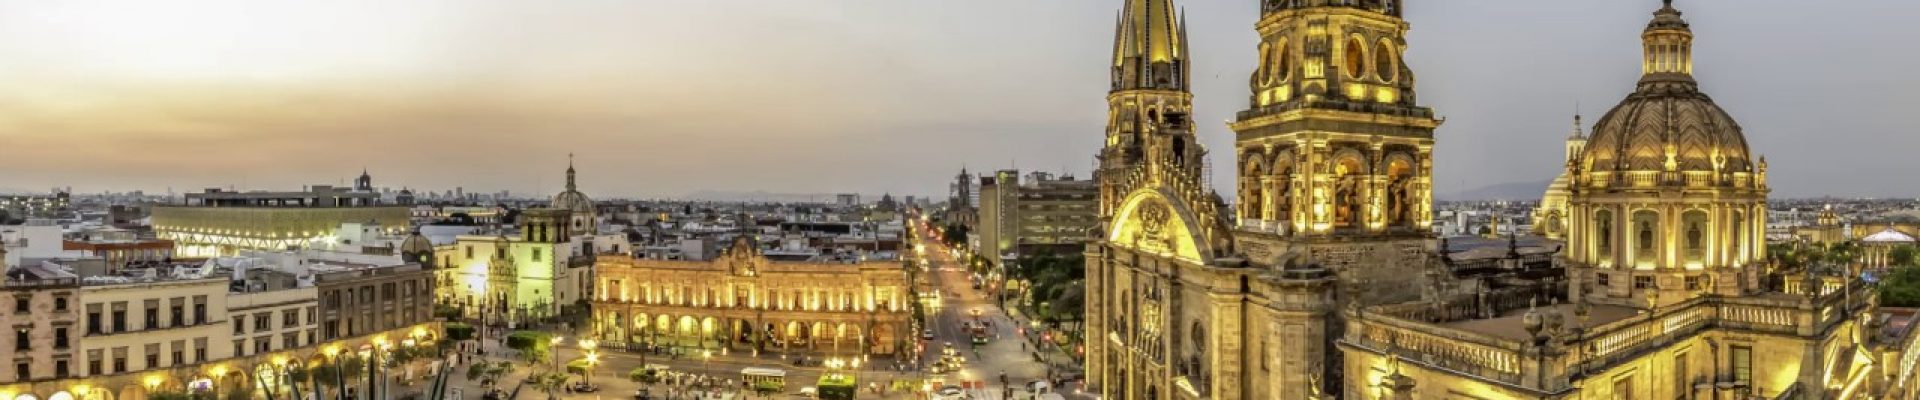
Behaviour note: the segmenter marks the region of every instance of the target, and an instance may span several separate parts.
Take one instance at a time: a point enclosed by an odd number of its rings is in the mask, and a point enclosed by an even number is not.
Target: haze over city
[[[581,184],[607,197],[674,197],[705,190],[943,194],[946,181],[929,178],[1006,167],[1088,174],[1101,140],[1115,1],[758,1],[533,3],[502,1],[338,2],[0,2],[0,160],[7,160],[0,190],[41,192],[57,185],[83,191],[218,187],[281,189],[348,180],[366,167],[386,186],[547,193],[559,189],[568,152],[577,153]],[[1920,27],[1904,20],[1920,13],[1920,2],[1862,1],[1835,7],[1800,1],[1681,0],[1703,44],[1696,55],[1703,88],[1742,123],[1754,149],[1769,157],[1775,196],[1913,196],[1902,167],[1920,138],[1900,123],[1920,86],[1910,75],[1917,56],[1898,49],[1897,39],[1920,37]],[[1480,0],[1411,2],[1408,62],[1421,78],[1420,100],[1448,120],[1437,132],[1435,193],[1442,195],[1522,181],[1534,189],[1561,171],[1561,146],[1577,102],[1590,123],[1622,96],[1638,75],[1639,33],[1651,1]],[[1232,134],[1222,123],[1247,105],[1256,1],[1188,1],[1184,5],[1192,42],[1197,133],[1209,148],[1215,187],[1231,192]]]

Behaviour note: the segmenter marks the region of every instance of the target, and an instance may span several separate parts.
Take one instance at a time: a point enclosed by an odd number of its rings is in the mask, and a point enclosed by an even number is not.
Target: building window
[[[271,312],[267,313],[256,313],[254,316],[254,332],[261,332],[270,329]]]
[[[1682,352],[1676,355],[1673,361],[1673,369],[1675,380],[1675,389],[1676,397],[1683,400],[1687,398],[1687,394],[1691,391],[1691,381],[1692,372],[1688,369],[1688,353]]]
[[[58,378],[66,378],[70,376],[69,365],[67,360],[57,360],[55,363],[55,376]]]
[[[144,320],[145,325],[144,329],[148,329],[148,330],[160,328],[159,323],[159,315],[157,307],[149,307],[145,309]]]
[[[171,326],[185,326],[185,316],[183,306],[175,305],[170,308],[170,318]]]
[[[127,328],[125,311],[121,310],[116,310],[112,312],[112,328],[113,332],[123,332],[127,331]]]
[[[233,333],[238,334],[244,333],[245,321],[245,315],[235,315],[232,320],[233,326]]]
[[[1619,377],[1615,378],[1613,392],[1613,400],[1634,400],[1636,397],[1634,392],[1632,375],[1624,375]]]
[[[1655,289],[1654,279],[1650,276],[1633,276],[1633,284],[1635,289]]]
[[[19,381],[26,381],[31,379],[30,367],[30,363],[26,362],[19,362],[16,366],[16,375]]]
[[[293,327],[297,325],[299,321],[299,309],[291,309],[283,311],[283,327]]]
[[[55,329],[55,349],[65,349],[69,348],[68,328],[64,327],[59,327]]]
[[[55,305],[54,307],[55,311],[64,311],[68,310],[68,302],[67,298],[63,297],[57,297],[53,300]]]
[[[87,316],[87,333],[90,335],[97,335],[102,333],[102,327],[101,314],[98,312],[89,312]]]
[[[537,262],[541,262],[543,257],[543,253],[541,248],[535,248],[532,249],[531,257],[532,261]]]
[[[15,313],[28,313],[30,309],[30,297],[16,297],[15,308]]]
[[[116,355],[113,360],[113,372],[124,372],[128,371],[125,357],[122,355]]]
[[[101,368],[102,364],[100,359],[96,358],[90,358],[88,361],[88,371],[89,375],[101,375],[102,373]]]
[[[256,354],[263,354],[271,351],[271,336],[255,337],[254,342]]]
[[[1610,288],[1610,274],[1604,272],[1600,272],[1596,274],[1596,281],[1597,285],[1603,288]]]
[[[1737,346],[1730,346],[1729,357],[1729,364],[1733,371],[1733,377],[1734,381],[1748,383],[1750,387],[1752,380],[1752,348],[1749,346]]]
[[[466,245],[464,251],[465,249],[465,258],[471,260],[474,256],[474,249],[472,245]]]
[[[194,323],[196,325],[205,323],[206,319],[206,308],[205,304],[200,304],[198,303],[194,305]]]
[[[236,357],[244,356],[246,354],[245,339],[235,340],[233,343],[233,355]]]
[[[16,330],[16,345],[15,347],[17,351],[25,351],[30,349],[30,333],[29,329],[22,328]]]
[[[145,355],[146,363],[147,368],[158,368],[160,365],[160,355],[156,352],[151,352]]]

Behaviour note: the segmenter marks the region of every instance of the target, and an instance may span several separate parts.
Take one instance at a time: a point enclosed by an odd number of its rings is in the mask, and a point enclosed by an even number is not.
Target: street
[[[997,306],[987,287],[974,289],[966,267],[928,230],[915,224],[929,265],[928,283],[938,290],[939,303],[927,309],[933,340],[925,341],[918,370],[889,358],[873,357],[855,368],[843,368],[854,373],[862,389],[857,396],[863,399],[906,399],[927,397],[910,392],[920,379],[926,379],[933,390],[945,385],[968,386],[967,394],[974,399],[989,400],[1007,398],[1002,388],[1014,388],[1014,397],[1022,397],[1025,383],[1049,378],[1046,364],[1034,360],[1034,351],[1021,338],[1018,324]],[[720,388],[741,388],[742,368],[754,367],[778,369],[786,372],[784,393],[771,398],[797,398],[803,388],[813,388],[826,367],[796,367],[793,360],[779,355],[711,352],[677,357],[598,349],[598,362],[590,381],[601,389],[593,393],[558,393],[562,399],[630,399],[642,385],[627,379],[628,372],[650,364],[666,366],[678,375],[707,376]],[[483,344],[488,361],[514,361],[515,371],[501,378],[498,388],[511,392],[530,373],[551,371],[555,364],[551,361],[530,365],[513,351],[493,342]],[[458,388],[465,399],[479,399],[485,391],[478,381],[465,378],[466,366],[459,366],[449,378],[449,388]],[[932,374],[929,367],[940,360],[941,350],[948,342],[965,360],[963,369]],[[556,349],[561,365],[584,356],[575,334],[555,331],[563,340]],[[986,321],[990,340],[986,344],[974,346],[967,322]],[[651,397],[666,400],[673,385],[664,382],[649,387]],[[546,396],[530,385],[521,388],[517,398],[542,399]],[[720,398],[751,396],[751,392],[722,391]],[[677,394],[670,399],[694,399],[695,395],[679,390],[671,390]],[[866,389],[874,382],[886,389],[879,393]]]

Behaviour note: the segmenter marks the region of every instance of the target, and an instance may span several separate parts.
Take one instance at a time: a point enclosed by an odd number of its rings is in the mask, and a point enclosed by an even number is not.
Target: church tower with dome
[[[1531,228],[1532,233],[1550,239],[1561,240],[1565,238],[1567,225],[1566,206],[1571,179],[1565,169],[1549,185],[1531,216],[1532,223]],[[1573,120],[1572,134],[1565,141],[1564,166],[1573,166],[1582,156],[1588,139],[1583,131],[1582,118],[1577,113]]]
[[[1691,28],[1668,0],[1643,30],[1643,72],[1632,93],[1598,120],[1584,146],[1569,142],[1575,154],[1564,170],[1566,244],[1554,261],[1566,271],[1552,292],[1516,292],[1499,289],[1435,296],[1419,301],[1368,306],[1348,311],[1338,348],[1342,354],[1343,399],[1814,399],[1909,398],[1889,395],[1913,376],[1912,362],[1897,366],[1890,360],[1913,360],[1913,338],[1882,334],[1890,321],[1879,310],[1875,286],[1841,269],[1779,270],[1768,263],[1763,240],[1768,192],[1765,161],[1753,155],[1738,123],[1702,91],[1693,73]]]
[[[561,209],[570,211],[569,231],[575,234],[584,234],[589,235],[598,233],[597,212],[593,200],[585,194],[578,190],[576,183],[576,172],[572,160],[573,156],[569,153],[569,165],[566,171],[566,189],[554,196],[548,208]]]
[[[1634,91],[1598,120],[1581,156],[1568,165],[1568,244],[1564,254],[1580,296],[1597,303],[1640,306],[1673,304],[1707,294],[1737,295],[1757,290],[1764,260],[1767,187],[1764,161],[1753,158],[1739,124],[1702,91],[1693,76],[1692,31],[1669,1],[1643,31],[1643,74]]]

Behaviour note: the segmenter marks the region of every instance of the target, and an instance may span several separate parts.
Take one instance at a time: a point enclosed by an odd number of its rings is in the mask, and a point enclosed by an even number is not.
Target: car
[[[817,388],[808,386],[810,387],[803,387],[798,393],[799,396],[812,398],[817,396]]]
[[[949,399],[964,399],[965,397],[963,390],[959,386],[947,385],[940,388],[938,392],[939,398],[944,400]]]
[[[922,333],[922,340],[932,340],[935,338],[932,330],[928,329]]]
[[[975,317],[979,317],[983,315],[983,310],[980,308],[974,308],[969,311],[971,315]]]

